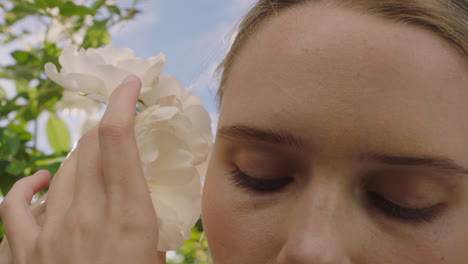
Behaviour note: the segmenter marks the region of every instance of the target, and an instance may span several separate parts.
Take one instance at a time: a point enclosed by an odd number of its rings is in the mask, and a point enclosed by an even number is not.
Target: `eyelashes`
[[[432,206],[421,208],[410,208],[399,205],[385,198],[377,192],[367,192],[367,199],[372,206],[391,218],[416,223],[422,223],[424,222],[429,223],[436,219],[439,215],[445,204],[437,204]],[[257,178],[249,176],[237,167],[229,172],[230,179],[233,184],[239,188],[245,189],[250,191],[254,194],[267,194],[281,191],[281,190],[294,181],[294,177],[268,178]]]
[[[258,192],[267,193],[277,191],[281,189],[293,181],[293,178],[290,177],[276,178],[263,179],[251,177],[247,175],[238,168],[237,167],[231,171],[230,171],[229,175],[231,176],[231,180],[236,186],[250,190]]]
[[[391,217],[404,220],[415,222],[432,222],[438,215],[443,208],[443,204],[437,204],[432,206],[421,208],[410,208],[401,206],[394,203],[386,199],[378,193],[374,192],[369,192],[367,195],[372,204],[386,214]]]

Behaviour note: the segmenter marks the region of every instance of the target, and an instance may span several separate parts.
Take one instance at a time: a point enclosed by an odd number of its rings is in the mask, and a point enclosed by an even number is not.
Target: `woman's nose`
[[[278,262],[282,264],[346,264],[350,264],[351,262],[346,249],[346,234],[347,220],[346,212],[342,210],[346,205],[346,201],[343,192],[338,184],[329,183],[310,184],[300,195],[299,193],[296,202],[291,208],[291,212],[285,225],[286,239],[278,256]]]

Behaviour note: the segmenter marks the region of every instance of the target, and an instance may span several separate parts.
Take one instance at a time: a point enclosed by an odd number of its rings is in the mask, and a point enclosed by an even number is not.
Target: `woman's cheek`
[[[267,208],[266,204],[258,203],[254,203],[254,199],[231,183],[227,176],[219,173],[216,175],[209,170],[205,184],[203,198],[202,216],[205,231],[214,261],[222,261],[221,263],[253,263],[274,263],[275,255],[271,252],[278,252],[281,247],[281,240],[283,227],[278,227],[277,224],[281,222],[281,214],[274,209]]]
[[[239,231],[237,226],[234,222],[236,221],[235,214],[232,209],[231,204],[223,187],[218,184],[213,175],[207,177],[204,188],[202,208],[202,217],[204,230],[209,242],[211,253],[214,259],[218,259],[225,260],[230,257],[233,251],[241,251],[242,249],[237,241],[241,239],[238,237],[242,235]]]
[[[420,252],[420,256],[427,259],[430,263],[439,264],[463,264],[468,263],[468,226],[467,222],[468,216],[468,209],[466,205],[453,210],[446,216],[446,220],[439,223],[434,228],[434,230],[428,238],[424,240],[426,252]],[[431,256],[433,260],[430,260]]]
[[[463,216],[460,212],[445,216],[445,220],[433,223],[404,227],[389,221],[387,226],[368,224],[367,231],[360,231],[367,233],[367,239],[363,239],[364,243],[360,248],[355,248],[366,261],[362,263],[391,264],[420,264],[424,263],[439,264],[463,264],[468,263],[468,228],[466,224],[463,224],[464,219],[467,219],[467,215]],[[390,220],[378,219],[378,221],[388,221]]]

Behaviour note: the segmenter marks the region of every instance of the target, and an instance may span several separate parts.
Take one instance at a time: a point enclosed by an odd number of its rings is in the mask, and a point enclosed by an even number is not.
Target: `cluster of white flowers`
[[[107,46],[102,48],[77,51],[74,47],[65,48],[59,59],[62,69],[58,72],[55,65],[48,63],[45,67],[46,75],[69,91],[75,92],[101,102],[107,102],[113,90],[130,74],[138,75],[142,81],[140,114],[136,117],[136,139],[144,172],[158,217],[160,232],[159,250],[167,251],[176,249],[182,245],[184,240],[190,238],[192,227],[200,216],[201,208],[201,177],[204,173],[212,140],[210,116],[203,106],[199,97],[191,94],[175,77],[161,73],[167,62],[163,54],[146,59],[137,58],[131,49],[119,50],[112,46]]]

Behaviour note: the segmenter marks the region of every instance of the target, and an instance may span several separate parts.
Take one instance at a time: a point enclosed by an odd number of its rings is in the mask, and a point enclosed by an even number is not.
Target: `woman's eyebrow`
[[[446,157],[439,157],[423,155],[424,156],[400,156],[392,155],[384,153],[376,152],[368,152],[366,153],[361,153],[359,157],[360,160],[376,162],[382,163],[390,165],[415,166],[430,167],[435,168],[457,174],[468,174],[468,170],[455,162],[451,159]]]
[[[231,126],[226,126],[221,128],[216,132],[219,136],[231,138],[236,138],[249,141],[255,141],[279,145],[283,145],[297,149],[303,149],[305,146],[304,142],[301,137],[296,136],[285,130],[261,129],[249,126],[243,125],[233,125]]]
[[[231,138],[236,138],[249,141],[255,141],[279,145],[283,145],[297,149],[302,149],[306,147],[303,139],[285,130],[261,129],[250,126],[242,125],[232,125],[220,128],[217,133],[219,136]],[[421,156],[400,156],[379,152],[368,152],[359,154],[359,159],[362,161],[368,161],[381,163],[389,165],[431,167],[457,174],[468,174],[468,170],[451,159],[446,157],[438,157],[425,155]]]

